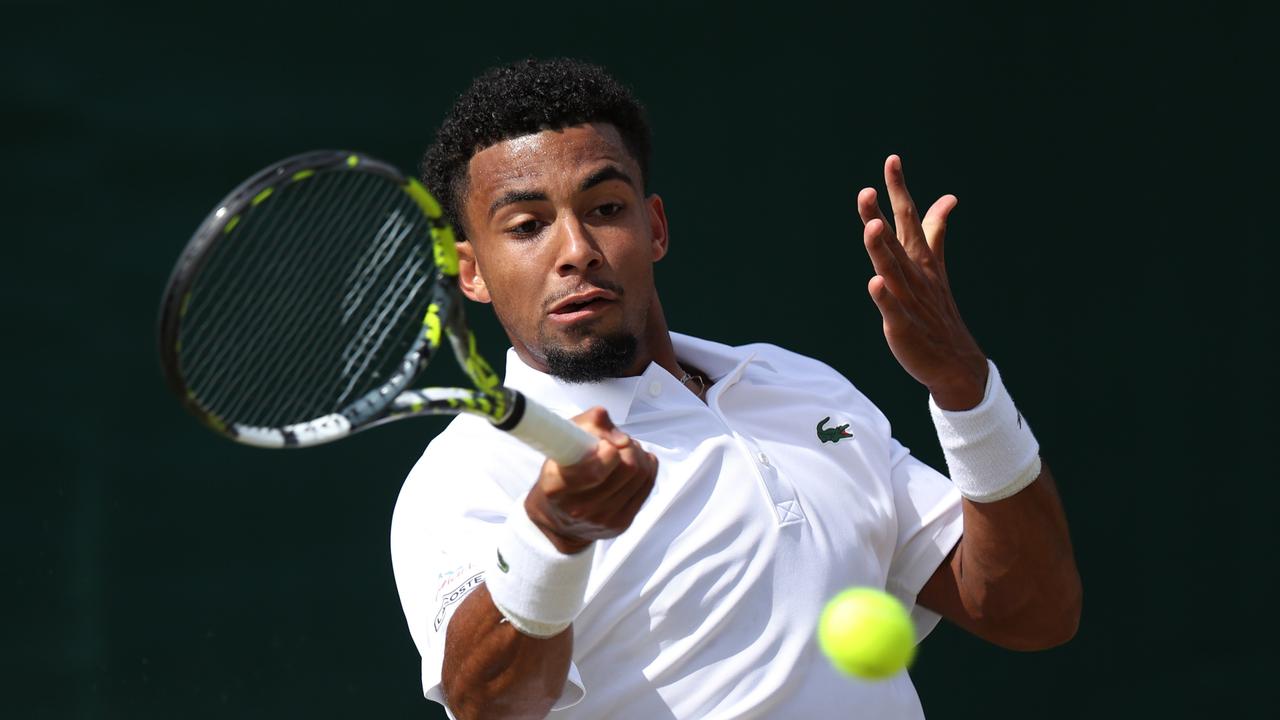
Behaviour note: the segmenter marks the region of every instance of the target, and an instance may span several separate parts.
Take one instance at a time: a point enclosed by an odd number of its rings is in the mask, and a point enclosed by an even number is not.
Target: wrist
[[[987,382],[979,402],[966,410],[948,410],[931,396],[930,408],[952,481],[963,496],[974,502],[993,502],[1013,495],[1034,481],[1040,472],[1039,445],[1026,422],[1005,389],[995,365],[990,361]]]
[[[566,555],[571,555],[581,552],[591,545],[594,540],[577,538],[561,532],[556,529],[554,524],[550,519],[549,514],[543,504],[535,500],[535,491],[531,491],[523,503],[523,508],[531,523],[540,530],[549,542],[560,552]]]
[[[572,554],[562,552],[524,510],[524,503],[516,505],[499,531],[485,576],[485,582],[494,605],[517,631],[535,638],[548,638],[557,635],[571,624],[583,607],[586,587],[592,565],[594,545],[588,543],[586,548]]]
[[[539,529],[553,546],[561,553],[567,555],[574,555],[584,551],[593,544],[594,540],[585,540],[574,538],[560,534],[541,523],[533,521],[535,526]]]
[[[977,407],[982,401],[986,393],[990,373],[987,360],[984,356],[961,371],[942,381],[927,386],[932,400],[940,409],[948,411],[965,411]]]

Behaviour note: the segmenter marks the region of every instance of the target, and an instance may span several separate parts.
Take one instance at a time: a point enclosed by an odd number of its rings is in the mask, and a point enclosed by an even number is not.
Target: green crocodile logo
[[[832,419],[828,416],[819,421],[816,428],[817,436],[822,443],[830,442],[834,444],[839,442],[842,439],[851,438],[854,436],[847,431],[849,423],[830,428],[825,428],[824,425]]]
[[[509,566],[501,554],[500,549],[497,552],[497,566],[499,570],[503,573],[509,573]]]

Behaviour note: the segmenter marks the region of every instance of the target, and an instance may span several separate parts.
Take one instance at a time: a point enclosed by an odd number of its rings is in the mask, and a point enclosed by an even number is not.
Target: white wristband
[[[1041,469],[1038,442],[1006,391],[995,364],[988,360],[989,374],[983,400],[973,409],[962,411],[941,410],[930,396],[930,409],[953,483],[963,496],[974,502],[991,502],[1009,497],[1023,489],[1037,478]]]
[[[539,638],[548,638],[558,634],[571,624],[581,611],[595,547],[594,542],[581,552],[570,555],[562,554],[529,518],[522,499],[512,511],[498,536],[497,546],[485,575],[485,582],[494,605],[520,633]]]

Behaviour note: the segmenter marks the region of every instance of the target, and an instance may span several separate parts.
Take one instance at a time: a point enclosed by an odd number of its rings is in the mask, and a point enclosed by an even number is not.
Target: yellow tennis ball
[[[856,587],[844,590],[829,601],[820,616],[817,634],[820,647],[835,667],[844,673],[868,679],[884,679],[897,674],[909,665],[915,654],[915,630],[909,614],[899,601],[885,592],[870,587]]]

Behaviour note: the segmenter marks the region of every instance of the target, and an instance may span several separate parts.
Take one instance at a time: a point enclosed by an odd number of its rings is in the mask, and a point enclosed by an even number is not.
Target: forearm
[[[938,582],[929,582],[926,606],[936,602],[946,616],[985,639],[1009,648],[1028,650],[1057,646],[1073,637],[1080,616],[1081,592],[1065,515],[1051,472],[1040,457],[1039,445],[1005,389],[994,365],[988,363],[989,373],[981,387],[973,379],[964,398],[934,394],[932,412],[953,482],[962,494],[964,533]]]
[[[449,623],[444,654],[443,690],[447,704],[460,720],[475,718],[544,718],[562,693],[569,669],[573,639],[572,627],[547,640],[530,637],[515,630],[494,605],[486,587],[482,585],[463,601]]]
[[[1065,515],[1050,469],[1043,462],[1041,473],[1033,483],[1009,498],[986,504],[963,500],[964,535],[951,559],[958,601],[974,624],[969,630],[1001,646],[1021,650],[1042,649],[1062,644],[1075,634],[1081,611],[1081,584],[1074,558]]]
[[[458,718],[544,718],[564,691],[573,650],[573,622],[583,605],[595,539],[615,537],[627,529],[654,485],[658,460],[614,427],[603,408],[595,407],[575,417],[574,422],[603,440],[592,453],[570,467],[547,461],[519,509],[509,516],[498,538],[487,582],[465,599],[451,619],[446,636],[442,682],[446,702]]]

